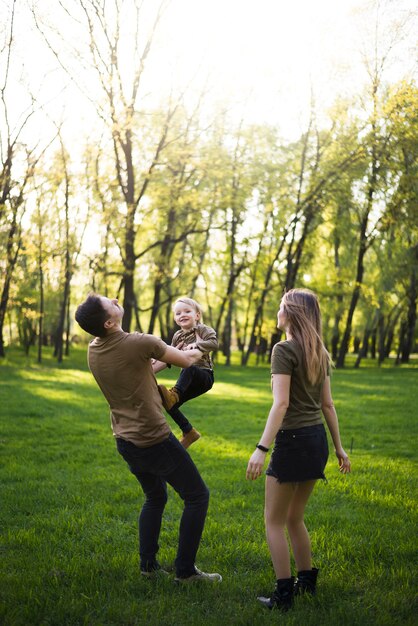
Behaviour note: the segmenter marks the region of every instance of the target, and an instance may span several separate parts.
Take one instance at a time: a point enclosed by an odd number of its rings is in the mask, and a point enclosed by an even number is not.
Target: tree
[[[354,314],[359,300],[365,272],[365,258],[377,235],[380,225],[384,219],[384,210],[383,198],[387,183],[385,163],[390,145],[391,132],[386,122],[387,110],[384,110],[384,75],[389,55],[399,36],[399,29],[394,29],[394,34],[391,41],[387,42],[385,50],[381,53],[379,49],[384,39],[384,33],[380,33],[381,21],[380,4],[377,2],[375,17],[373,21],[374,31],[370,39],[373,46],[372,53],[364,52],[364,62],[368,76],[367,97],[365,101],[365,108],[368,113],[367,128],[367,134],[363,133],[363,144],[367,173],[364,181],[359,183],[353,190],[353,201],[357,196],[357,201],[353,203],[356,208],[355,215],[358,225],[358,240],[357,257],[354,284],[345,323],[345,327],[340,346],[336,363],[337,367],[343,367],[349,346]]]
[[[231,347],[237,282],[247,263],[248,239],[242,231],[247,205],[251,197],[254,184],[250,173],[251,151],[251,133],[243,131],[242,121],[231,139],[231,149],[226,151],[226,168],[223,174],[224,178],[221,190],[220,206],[223,216],[223,249],[220,255],[222,265],[225,269],[225,283],[215,326],[218,337],[223,324],[221,336],[221,346],[228,367],[231,363]]]
[[[396,262],[394,266],[405,294],[406,310],[402,316],[400,345],[401,361],[408,362],[414,343],[417,314],[417,300],[418,294],[417,283],[418,261],[418,160],[417,156],[418,146],[418,89],[413,83],[403,82],[391,89],[386,105],[389,112],[389,126],[391,134],[391,149],[388,157],[391,170],[391,180],[393,191],[390,200],[388,215],[388,230],[393,231],[393,239],[396,243]]]
[[[113,165],[123,210],[119,209],[119,218],[123,221],[120,247],[123,269],[122,279],[124,315],[123,328],[129,332],[137,300],[134,281],[137,258],[136,241],[139,237],[138,222],[138,213],[154,171],[168,142],[174,139],[169,137],[170,125],[179,103],[175,102],[168,105],[163,115],[158,115],[159,129],[157,135],[152,138],[138,140],[136,133],[139,127],[139,118],[147,114],[139,105],[141,83],[156,31],[167,3],[163,0],[158,4],[147,36],[143,40],[141,25],[146,23],[143,3],[138,0],[129,0],[122,4],[115,0],[108,2],[104,0],[79,0],[69,8],[61,5],[64,23],[69,17],[81,21],[88,43],[82,50],[75,49],[65,58],[58,54],[52,29],[41,22],[34,9],[33,14],[39,30],[58,61],[75,83],[81,85],[80,70],[91,70],[85,74],[82,88],[93,103],[99,116],[110,132],[113,149]],[[125,70],[125,58],[121,49],[122,37],[133,61],[132,71],[129,76]],[[103,98],[98,99],[91,87],[98,87]],[[88,85],[92,70],[97,79],[92,85]],[[71,57],[78,60],[77,68],[71,67]]]
[[[11,106],[11,73],[13,62],[14,35],[16,0],[12,1],[8,23],[4,25],[3,42],[1,46],[0,57],[0,149],[1,156],[0,173],[0,248],[2,252],[2,280],[0,290],[0,357],[5,357],[4,338],[4,327],[6,314],[12,282],[22,245],[22,221],[27,208],[26,195],[27,186],[33,175],[39,155],[37,145],[30,147],[24,140],[24,133],[35,111],[33,100],[29,99],[28,108],[17,109],[16,105]]]

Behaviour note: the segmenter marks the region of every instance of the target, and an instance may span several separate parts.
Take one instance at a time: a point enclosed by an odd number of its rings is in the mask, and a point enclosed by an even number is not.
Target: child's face
[[[193,328],[198,322],[200,318],[200,313],[192,306],[188,304],[181,302],[177,302],[174,307],[174,318],[175,322],[179,325],[181,329],[185,330],[189,330]]]

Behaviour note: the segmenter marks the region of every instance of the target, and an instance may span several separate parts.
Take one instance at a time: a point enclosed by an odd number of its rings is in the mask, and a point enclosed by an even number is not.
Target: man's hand
[[[187,350],[182,352],[184,353],[187,358],[191,358],[192,359],[190,365],[194,364],[200,360],[202,356],[202,352],[196,348],[190,348]]]
[[[160,361],[161,361],[175,365],[179,367],[185,368],[189,367],[200,360],[202,354],[200,350],[194,349],[182,350],[175,348],[171,346],[167,346],[165,353],[160,357]]]

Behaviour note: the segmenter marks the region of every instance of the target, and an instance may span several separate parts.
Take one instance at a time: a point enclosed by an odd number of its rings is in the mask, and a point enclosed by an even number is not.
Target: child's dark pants
[[[169,414],[181,429],[184,434],[192,430],[192,426],[184,414],[179,409],[180,406],[189,400],[205,393],[212,388],[214,381],[214,375],[212,370],[204,369],[194,365],[187,368],[183,369],[175,386],[179,393],[180,401],[168,411]]]

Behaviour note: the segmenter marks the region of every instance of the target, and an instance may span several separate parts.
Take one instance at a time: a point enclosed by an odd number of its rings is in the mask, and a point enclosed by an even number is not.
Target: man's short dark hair
[[[91,293],[82,304],[79,305],[75,314],[75,318],[80,327],[91,335],[98,337],[106,337],[106,329],[104,328],[104,324],[110,317],[103,307],[100,297],[97,294]]]

